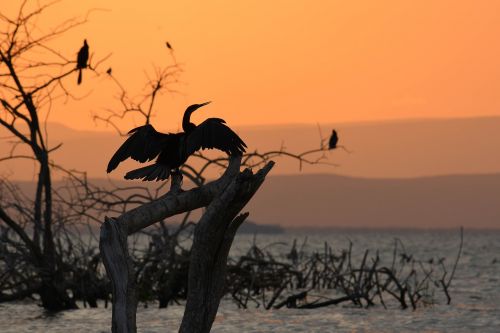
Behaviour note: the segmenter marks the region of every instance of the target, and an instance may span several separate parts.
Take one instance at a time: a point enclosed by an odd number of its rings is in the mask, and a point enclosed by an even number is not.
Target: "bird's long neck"
[[[190,118],[192,111],[190,111],[186,110],[184,114],[183,119],[182,125],[184,132],[188,133],[192,131],[192,130],[196,128],[196,125],[190,122]]]

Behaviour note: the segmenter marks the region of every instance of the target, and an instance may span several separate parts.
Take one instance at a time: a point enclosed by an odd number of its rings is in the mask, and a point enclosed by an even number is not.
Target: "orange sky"
[[[211,100],[215,102],[195,117],[195,122],[212,115],[225,118],[230,125],[285,123],[323,123],[421,117],[461,117],[485,115],[500,115],[500,1],[419,0],[335,1],[185,1],[146,0],[138,1],[110,0],[66,1],[55,5],[39,23],[43,30],[70,16],[83,14],[89,8],[102,8],[107,10],[93,12],[88,24],[67,34],[53,45],[69,57],[75,56],[83,40],[87,37],[94,59],[113,53],[102,69],[112,66],[114,75],[133,92],[139,92],[144,83],[144,72],[169,63],[165,40],[170,41],[175,48],[178,61],[184,64],[183,82],[174,87],[182,94],[164,95],[158,105],[160,111],[153,123],[161,129],[179,127],[183,110],[187,104]],[[105,76],[91,78],[93,74],[84,72],[84,84],[78,87],[72,82],[67,84],[80,96],[91,95],[82,100],[61,105],[53,110],[50,119],[81,129],[104,129],[103,124],[96,128],[90,114],[118,106],[114,98],[117,92]],[[19,0],[9,0],[2,3],[3,11],[19,4]]]

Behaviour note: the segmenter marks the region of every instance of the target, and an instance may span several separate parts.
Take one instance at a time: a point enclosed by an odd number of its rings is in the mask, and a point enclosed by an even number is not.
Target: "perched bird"
[[[173,48],[171,44],[167,41],[166,44],[167,48],[172,51],[173,51]]]
[[[190,117],[193,112],[211,102],[190,105],[185,111],[182,124],[183,132],[177,133],[161,133],[157,131],[149,124],[132,129],[129,137],[116,152],[110,160],[107,169],[108,174],[112,171],[123,161],[129,157],[141,163],[157,159],[153,164],[130,171],[123,177],[127,179],[142,179],[143,181],[162,180],[167,180],[172,172],[178,172],[180,168],[192,154],[201,149],[218,149],[230,155],[236,155],[245,152],[246,145],[237,134],[228,127],[223,119],[217,118],[209,118],[197,125],[190,122]]]
[[[110,66],[106,72],[109,76],[110,75],[112,74],[112,69]]]
[[[329,149],[331,150],[337,148],[338,138],[338,137],[337,133],[335,129],[333,129],[332,132],[331,136],[329,140]]]
[[[82,69],[87,68],[87,64],[89,56],[89,47],[85,38],[84,41],[83,45],[79,51],[77,57],[77,67],[75,68],[79,69],[77,84],[81,84],[82,80]]]

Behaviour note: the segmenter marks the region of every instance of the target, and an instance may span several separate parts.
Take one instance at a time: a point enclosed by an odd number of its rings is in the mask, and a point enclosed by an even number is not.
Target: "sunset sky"
[[[154,123],[160,128],[175,129],[179,127],[182,113],[186,105],[209,100],[215,102],[195,117],[195,121],[211,116],[223,117],[232,125],[252,125],[286,123],[329,123],[409,118],[450,117],[470,117],[486,115],[500,115],[500,51],[500,1],[423,0],[419,1],[384,0],[372,1],[157,1],[90,0],[86,1],[63,1],[53,6],[39,22],[40,29],[45,30],[71,16],[84,16],[87,10],[94,8],[88,23],[66,34],[52,45],[70,58],[75,57],[83,39],[87,38],[94,61],[112,53],[100,69],[113,68],[113,73],[132,94],[139,94],[145,83],[145,73],[152,73],[153,68],[172,63],[165,42],[169,41],[174,46],[176,59],[184,69],[180,83],[170,87],[180,92],[162,96]],[[117,107],[116,96],[118,92],[106,76],[96,77],[93,73],[85,72],[83,85],[76,86],[76,76],[68,79],[68,85],[82,100],[69,102],[54,109],[50,119],[81,129],[105,129],[103,125],[95,126],[90,114]],[[3,1],[2,10],[6,12],[19,5],[19,0]]]

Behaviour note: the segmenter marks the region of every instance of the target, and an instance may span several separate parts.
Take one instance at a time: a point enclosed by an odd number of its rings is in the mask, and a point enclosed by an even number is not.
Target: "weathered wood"
[[[209,333],[216,315],[224,289],[228,254],[237,229],[248,215],[247,213],[236,216],[256,192],[273,166],[274,162],[270,162],[254,176],[248,169],[238,175],[208,206],[205,213],[198,223],[195,230],[190,260],[187,302],[184,315],[179,332],[184,333]]]
[[[247,213],[236,216],[256,192],[275,163],[271,162],[254,175],[249,168],[240,173],[241,156],[232,156],[224,175],[217,180],[197,188],[185,192],[180,189],[182,177],[172,177],[171,191],[156,201],[143,205],[123,214],[115,219],[107,218],[101,228],[100,248],[106,270],[112,282],[113,290],[113,305],[112,332],[131,333],[136,332],[136,313],[137,303],[134,286],[135,282],[134,271],[128,254],[127,236],[152,224],[171,216],[205,206],[208,206],[195,230],[189,268],[188,297],[184,317],[179,331],[186,333],[209,332],[216,314],[223,293],[226,273],[227,257],[237,229],[249,214]]]
[[[137,301],[135,293],[135,281],[133,265],[128,253],[126,225],[120,223],[113,219],[106,217],[100,232],[100,250],[102,259],[107,273],[110,278],[112,285],[113,302],[112,315],[112,333],[136,333],[136,317]]]
[[[206,184],[204,186],[181,192],[177,191],[170,191],[159,199],[146,204],[142,205],[123,214],[117,218],[118,223],[126,224],[129,235],[138,231],[166,218],[188,211],[207,206],[218,193],[229,184],[233,177],[238,174],[241,163],[241,156],[234,156],[230,158],[229,164],[225,172],[219,179]]]

